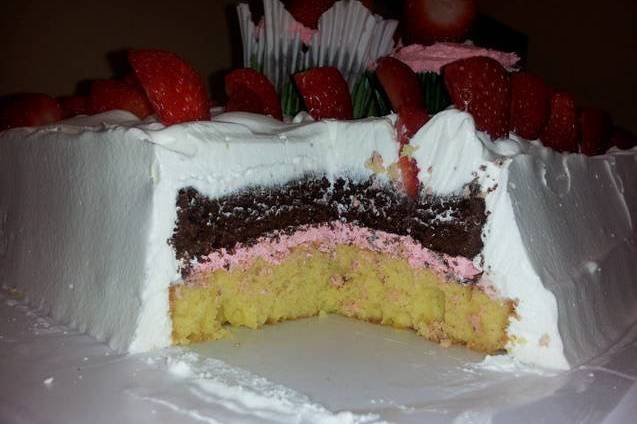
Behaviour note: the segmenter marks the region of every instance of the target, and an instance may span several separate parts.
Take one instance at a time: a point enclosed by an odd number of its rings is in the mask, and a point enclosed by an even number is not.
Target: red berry
[[[135,73],[160,121],[166,125],[170,125],[189,121],[210,120],[210,102],[203,81],[196,71],[191,66],[178,56],[173,53],[161,50],[150,49],[130,50],[128,54],[129,61]]]
[[[612,127],[612,123],[609,115],[604,111],[600,109],[587,107],[589,108],[584,108],[580,111],[579,120],[581,138],[580,141],[580,152],[587,155],[591,156],[603,154],[609,146],[609,141]]]
[[[437,41],[462,41],[471,27],[477,13],[476,0],[406,0],[404,6],[403,20],[406,34],[410,43],[431,44]]]
[[[503,66],[495,60],[487,57],[472,57],[453,62],[443,67],[442,71],[447,89],[454,104],[458,109],[467,111],[472,114],[477,128],[487,133],[494,139],[508,136],[511,96],[510,75]]]
[[[391,103],[393,110],[397,112],[403,105],[421,109],[424,109],[424,99],[420,83],[417,76],[409,66],[397,59],[392,57],[382,57],[377,63],[376,76],[378,79]]]
[[[5,98],[0,105],[0,130],[17,127],[27,127],[38,126],[56,122],[63,119],[63,115],[62,110],[57,100],[45,94],[35,93],[22,93]]]
[[[538,138],[542,129],[545,125],[548,118],[549,110],[549,104],[551,96],[551,90],[540,78],[532,74],[525,72],[519,72],[511,74],[511,131],[523,138],[530,140],[534,140]]]
[[[406,105],[403,105],[398,112],[398,119],[396,123],[396,129],[399,143],[402,145],[408,144],[410,140],[416,133],[429,119],[429,113],[423,108],[418,108]]]
[[[333,67],[323,67],[319,68],[314,68],[294,75],[294,80],[296,85],[300,92],[307,110],[314,119],[338,119],[345,120],[352,119],[352,102],[348,87],[346,82],[337,68]]]
[[[153,110],[144,92],[140,89],[118,80],[96,80],[92,82],[89,98],[90,100],[90,109],[92,113],[99,113],[114,110],[125,110],[135,114],[138,118],[143,119],[152,114]]]
[[[401,170],[403,187],[406,194],[410,197],[414,199],[418,197],[419,193],[419,182],[418,177],[419,169],[417,165],[416,160],[407,156],[401,156],[399,159],[399,166]]]
[[[309,1],[305,0],[286,0],[285,5],[288,10],[296,20],[305,26],[314,29],[318,28],[318,21],[322,14],[332,7],[336,0],[313,0]]]
[[[58,97],[57,99],[59,103],[62,110],[64,119],[72,117],[78,115],[89,115],[91,112],[89,97],[83,96],[74,95],[72,96],[66,96]]]
[[[274,87],[270,81],[262,74],[252,69],[244,68],[235,70],[225,76],[225,89],[229,100],[225,110],[243,111],[270,115],[276,119],[282,120],[282,113],[281,104]],[[253,99],[254,104],[249,104],[248,99]],[[251,91],[253,94],[247,94],[246,91]]]
[[[578,139],[577,110],[575,101],[570,94],[563,92],[557,92],[551,97],[549,119],[540,136],[542,143],[546,146],[558,151],[567,152],[578,152]]]

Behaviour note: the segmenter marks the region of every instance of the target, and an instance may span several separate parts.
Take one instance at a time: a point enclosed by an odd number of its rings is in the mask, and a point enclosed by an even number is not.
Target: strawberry
[[[398,119],[396,123],[396,129],[399,143],[402,145],[408,144],[410,140],[416,133],[429,119],[429,115],[424,108],[418,108],[406,105],[403,105],[400,109],[398,115]]]
[[[609,115],[604,111],[600,109],[587,107],[581,109],[579,117],[579,125],[581,137],[580,142],[580,152],[589,156],[603,154],[608,147],[609,140],[612,127],[612,123]]]
[[[476,0],[406,0],[404,4],[403,19],[405,30],[409,43],[431,44],[437,41],[461,41],[469,30],[477,14]]]
[[[509,74],[503,66],[495,60],[487,57],[472,57],[453,62],[443,67],[442,71],[446,87],[454,104],[458,109],[467,111],[473,115],[477,129],[487,132],[494,139],[508,136],[511,95],[510,79]]]
[[[96,80],[92,82],[89,98],[91,113],[98,113],[113,110],[125,110],[135,114],[138,118],[143,119],[152,114],[153,110],[144,92],[140,89],[118,80]]]
[[[614,146],[620,149],[625,150],[630,149],[637,146],[637,137],[633,134],[622,128],[616,127],[612,130],[609,141],[609,146]]]
[[[243,86],[239,86],[235,90],[233,94],[228,101],[225,108],[226,112],[240,111],[245,112],[249,112],[259,114],[265,114],[262,100],[255,92]]]
[[[128,54],[129,61],[134,70],[136,75],[160,121],[166,125],[170,125],[189,121],[210,120],[210,103],[203,81],[196,71],[191,66],[178,56],[173,53],[161,50],[149,49],[130,50]]]
[[[281,104],[274,87],[270,81],[262,74],[255,70],[247,68],[234,70],[225,77],[225,87],[226,93],[229,99],[228,104],[231,106],[226,106],[227,110],[232,110],[252,112],[266,115],[270,115],[276,119],[282,120],[282,113]],[[251,105],[246,102],[250,97],[257,102]],[[245,93],[250,90],[254,95]],[[234,98],[239,95],[241,98]]]
[[[0,130],[17,127],[23,127],[38,126],[56,122],[63,119],[63,115],[62,110],[57,100],[47,95],[38,93],[22,93],[5,98],[0,105]]]
[[[413,199],[417,198],[419,193],[419,182],[418,177],[419,169],[417,165],[416,160],[407,156],[401,156],[398,163],[401,171],[403,187],[407,195]]]
[[[389,57],[383,57],[377,61],[376,75],[386,94],[389,99],[393,109],[396,112],[404,105],[421,109],[424,109],[424,101],[421,86],[417,76],[409,66],[395,58]]]
[[[289,0],[285,2],[285,6],[292,16],[299,22],[305,26],[314,29],[318,28],[318,21],[322,14],[332,7],[336,0],[313,0],[309,1],[305,0]]]
[[[300,92],[307,110],[314,119],[340,119],[345,120],[352,119],[352,102],[348,86],[338,69],[334,67],[322,67],[320,68],[314,68],[294,75],[294,80],[296,85]]]
[[[542,129],[545,125],[548,118],[549,110],[549,103],[551,96],[551,90],[540,78],[532,74],[525,72],[516,72],[511,75],[511,107],[510,111],[511,131],[523,138],[530,140],[534,140],[538,138]]]
[[[549,120],[539,136],[544,145],[558,151],[567,152],[577,152],[578,146],[577,110],[575,101],[570,94],[563,92],[556,92],[551,98]]]
[[[78,115],[89,115],[91,112],[89,97],[85,96],[74,95],[72,96],[62,96],[57,98],[63,113],[63,117],[64,119],[72,117]]]

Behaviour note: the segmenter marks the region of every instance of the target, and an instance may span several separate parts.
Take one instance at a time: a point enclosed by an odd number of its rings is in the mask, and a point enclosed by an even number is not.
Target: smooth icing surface
[[[509,71],[515,70],[516,66],[520,59],[516,53],[508,53],[479,47],[469,44],[464,44],[445,42],[440,42],[427,46],[418,44],[414,44],[399,48],[392,52],[391,56],[396,58],[410,66],[413,71],[418,73],[425,72],[431,72],[440,73],[442,67],[447,64],[457,60],[478,56],[484,56],[489,57],[497,61]]]
[[[281,184],[309,173],[366,178],[374,172],[386,179],[390,165],[398,159],[392,116],[351,122],[322,121],[285,124],[264,117],[242,113],[223,114],[210,121],[165,127],[157,123],[136,121],[131,114],[120,112],[75,119],[36,129],[14,129],[0,134],[0,268],[5,284],[16,288],[54,318],[86,331],[121,351],[138,352],[170,344],[167,288],[180,278],[174,252],[168,243],[176,218],[175,202],[178,189],[191,186],[206,196],[220,196],[254,184]],[[493,142],[475,130],[470,114],[450,109],[433,117],[412,139],[424,189],[435,194],[461,193],[466,184],[477,179],[483,188],[489,216],[483,234],[484,250],[472,263],[484,273],[480,284],[495,294],[518,300],[517,316],[510,324],[510,354],[522,362],[563,369],[602,353],[637,321],[635,218],[637,211],[637,149],[590,158],[577,154],[558,154],[532,142],[514,139]],[[367,160],[378,154],[383,165],[370,170]]]

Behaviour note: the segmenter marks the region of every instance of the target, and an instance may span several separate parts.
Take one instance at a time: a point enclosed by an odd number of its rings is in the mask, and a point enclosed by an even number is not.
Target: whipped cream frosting
[[[475,46],[471,44],[465,44],[446,42],[440,42],[426,46],[418,44],[414,44],[398,48],[391,53],[391,56],[407,64],[414,72],[419,73],[429,72],[440,73],[443,66],[454,61],[471,57],[482,56],[489,57],[497,61],[505,68],[510,71],[516,70],[516,66],[520,59],[516,53],[508,53]]]
[[[170,345],[171,322],[168,312],[168,286],[181,280],[174,251],[167,242],[174,228],[176,195],[181,188],[192,187],[208,197],[218,197],[255,184],[282,184],[311,173],[362,179],[374,174],[388,179],[388,169],[398,158],[393,116],[346,122],[330,121],[283,123],[261,116],[244,113],[221,114],[213,120],[166,127],[149,119],[143,123],[124,111],[70,120],[44,127],[11,130],[0,133],[0,267],[5,283],[25,294],[30,302],[60,321],[86,331],[121,351],[137,352]],[[594,157],[556,153],[534,142],[511,138],[495,142],[476,130],[470,114],[449,109],[434,116],[411,140],[421,172],[419,178],[427,192],[444,195],[462,193],[468,183],[476,181],[482,186],[489,215],[483,234],[484,250],[472,263],[483,274],[480,285],[490,292],[519,302],[509,327],[509,354],[521,362],[554,368],[568,368],[602,353],[637,321],[635,218],[637,211],[637,149]],[[371,157],[382,158],[380,166],[368,167]]]

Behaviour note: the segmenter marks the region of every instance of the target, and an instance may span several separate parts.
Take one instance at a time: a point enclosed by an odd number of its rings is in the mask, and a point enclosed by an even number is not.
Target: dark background
[[[130,47],[158,47],[175,51],[193,64],[207,80],[214,92],[218,92],[218,76],[238,63],[241,46],[234,43],[229,23],[234,17],[233,5],[239,0],[136,0],[109,0],[105,2],[70,0],[2,0],[0,8],[0,96],[21,91],[42,92],[57,96],[72,93],[80,80],[110,77],[113,73],[112,64],[106,54]],[[637,109],[635,105],[637,61],[637,44],[635,34],[637,3],[631,0],[609,0],[605,2],[586,0],[479,0],[480,13],[526,35],[528,42],[527,68],[544,78],[552,86],[571,91],[581,104],[596,105],[608,110],[617,123],[637,132]]]

